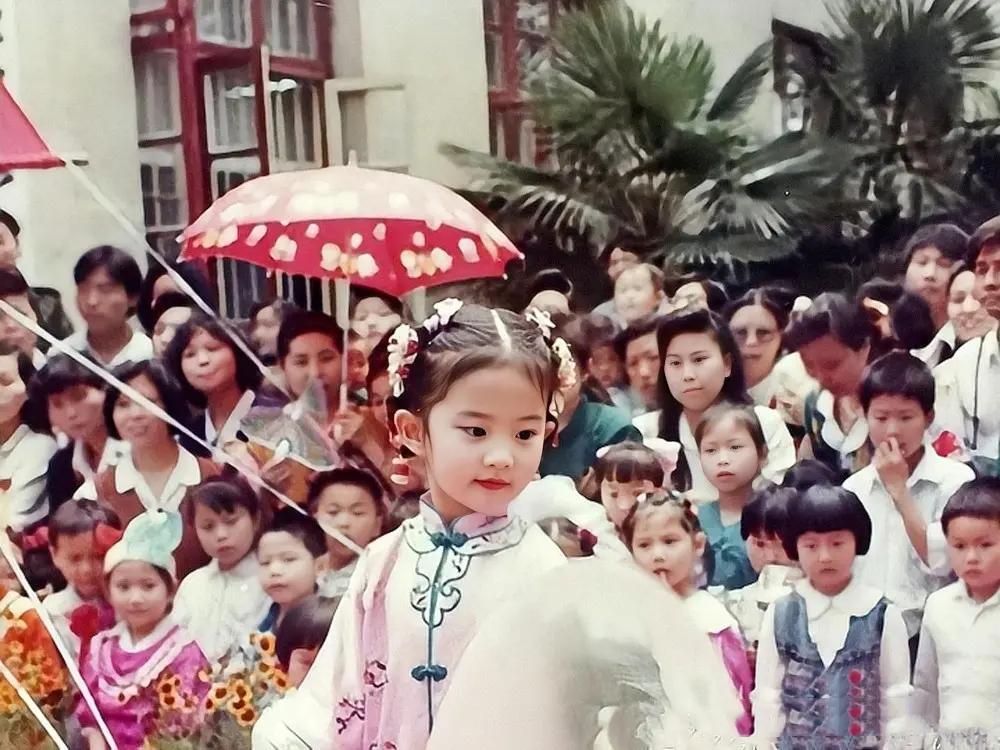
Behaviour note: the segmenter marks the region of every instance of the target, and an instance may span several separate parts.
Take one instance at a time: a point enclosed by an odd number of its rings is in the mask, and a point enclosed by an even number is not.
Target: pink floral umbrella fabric
[[[397,297],[419,288],[477,278],[502,276],[508,261],[524,257],[501,231],[466,200],[437,183],[403,174],[345,166],[269,175],[246,182],[220,198],[182,234],[182,260],[224,256],[286,273],[350,281]]]

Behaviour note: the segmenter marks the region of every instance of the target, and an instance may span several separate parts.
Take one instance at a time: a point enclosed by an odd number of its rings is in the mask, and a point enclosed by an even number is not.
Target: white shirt
[[[971,599],[963,582],[958,581],[932,594],[927,600],[914,675],[914,711],[931,728],[937,726],[943,731],[956,731],[977,728],[991,731],[993,743],[988,742],[982,747],[997,747],[1000,740],[1000,633],[1000,591],[981,604]]]
[[[177,625],[168,613],[154,628],[150,633],[136,641],[124,621],[118,622],[108,633],[119,636],[119,645],[122,650],[131,653],[139,652],[149,648],[165,637],[170,630]]]
[[[130,451],[126,450],[120,455],[114,471],[116,493],[122,494],[134,490],[140,502],[146,510],[177,511],[189,488],[198,485],[202,480],[201,471],[196,457],[180,445],[178,459],[165,484],[162,492],[158,497],[151,489],[143,476],[135,466]],[[94,480],[88,480],[74,493],[74,498],[98,500]]]
[[[767,480],[780,483],[785,473],[797,461],[794,442],[783,419],[775,410],[762,406],[755,406],[754,410],[759,420],[767,444],[768,454],[760,475]],[[688,496],[694,502],[709,502],[718,498],[718,491],[708,480],[702,468],[698,448],[692,431],[685,416],[681,415],[679,425],[679,441],[684,451],[691,475],[691,486]],[[656,438],[659,433],[660,410],[634,418],[633,423],[645,439]]]
[[[122,454],[128,451],[128,445],[122,441],[111,438],[107,438],[102,454],[99,459],[98,466],[94,469],[87,458],[83,441],[74,441],[71,459],[72,467],[77,474],[82,477],[84,481],[91,480],[98,474],[107,468],[116,465]]]
[[[175,621],[185,626],[195,639],[209,660],[214,662],[229,652],[235,646],[247,644],[250,633],[254,632],[267,613],[271,603],[259,581],[259,563],[252,552],[229,571],[222,571],[215,559],[205,566],[191,572],[182,580],[175,596],[173,613]]]
[[[962,345],[951,359],[934,369],[937,390],[935,408],[935,424],[942,430],[951,432],[963,441],[972,454],[997,460],[1000,443],[1000,346],[998,342],[998,332],[994,331],[981,338],[972,340]],[[978,416],[978,431],[975,421]]]
[[[938,456],[929,445],[925,445],[924,455],[907,481],[907,487],[927,527],[928,565],[920,559],[907,536],[902,517],[872,464],[849,477],[842,485],[857,495],[872,519],[872,536],[868,555],[856,558],[854,571],[860,581],[876,589],[901,609],[910,635],[916,635],[919,630],[921,614],[927,595],[946,584],[950,568],[947,553],[947,544],[940,522],[945,505],[958,488],[974,478],[974,472],[966,464]]]
[[[831,598],[819,592],[806,579],[797,583],[794,588],[804,599],[810,637],[815,644],[825,667],[829,667],[846,641],[852,617],[861,617],[871,612],[883,596],[879,591],[861,583],[855,577],[841,593]],[[880,666],[882,738],[905,731],[909,698],[911,694],[908,637],[900,610],[891,604],[886,608],[880,650]],[[776,740],[784,727],[785,717],[782,705],[782,684],[786,668],[777,652],[774,621],[776,607],[772,605],[765,614],[757,654],[755,690],[752,695],[756,737],[765,742]]]
[[[953,352],[957,342],[957,335],[953,324],[949,321],[940,329],[932,340],[923,348],[910,350],[911,354],[927,364],[931,369],[940,364],[946,347]]]
[[[154,358],[154,351],[151,339],[143,333],[133,330],[132,336],[123,348],[114,356],[110,362],[104,362],[90,347],[87,337],[87,331],[85,329],[75,332],[63,340],[63,344],[78,351],[89,355],[99,362],[103,363],[108,369],[112,369],[127,362],[140,362]],[[49,355],[59,354],[57,348],[53,347]]]
[[[212,445],[218,444],[222,446],[227,442],[235,438],[243,419],[250,411],[256,396],[255,392],[251,390],[246,390],[219,430],[216,429],[207,408],[204,415],[205,423],[205,441]]]
[[[822,390],[817,398],[816,405],[816,410],[824,419],[820,435],[825,444],[840,453],[843,463],[850,465],[846,457],[863,447],[868,439],[868,424],[862,412],[846,434],[842,430],[835,416],[835,399],[830,391]]]
[[[0,488],[7,487],[7,500],[10,513],[8,523],[13,530],[20,531],[35,522],[48,516],[48,501],[44,498],[45,480],[49,462],[57,448],[55,440],[50,436],[32,431],[22,423],[0,447]]]
[[[726,590],[720,586],[709,588],[710,593],[717,597],[737,621],[742,635],[749,644],[755,645],[759,639],[764,615],[768,607],[778,599],[792,592],[794,584],[802,579],[803,575],[801,568],[774,564],[764,565],[756,582],[737,590]]]

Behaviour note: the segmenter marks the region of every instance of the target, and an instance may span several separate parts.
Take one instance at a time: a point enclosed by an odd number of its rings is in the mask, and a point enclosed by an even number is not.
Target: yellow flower
[[[236,716],[238,722],[241,726],[246,727],[252,726],[257,721],[257,712],[251,707],[249,707]]]
[[[264,633],[259,635],[257,642],[261,651],[266,655],[273,655],[275,652],[275,639],[273,635],[269,633]]]

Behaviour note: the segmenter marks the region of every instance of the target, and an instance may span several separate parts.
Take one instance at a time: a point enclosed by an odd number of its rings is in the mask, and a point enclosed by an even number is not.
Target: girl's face
[[[229,344],[219,340],[203,329],[197,329],[183,352],[181,359],[181,370],[192,387],[204,394],[211,394],[233,386],[236,381],[236,359],[233,350]]]
[[[936,247],[930,246],[918,250],[914,252],[907,267],[905,275],[905,289],[924,298],[933,309],[940,309],[945,301],[948,280],[957,263],[944,255]]]
[[[382,424],[388,428],[387,400],[390,394],[388,373],[379,375],[372,380],[369,395],[369,405],[375,418]]]
[[[172,439],[167,425],[143,406],[130,400],[126,395],[119,394],[112,412],[113,421],[122,439],[134,447],[157,447]],[[155,384],[145,373],[126,383],[150,401],[162,408],[165,404]]]
[[[830,532],[808,532],[800,536],[796,546],[800,564],[813,587],[827,596],[833,596],[843,591],[851,580],[851,570],[856,554],[856,539],[850,530],[838,530]]]
[[[756,446],[747,428],[732,415],[715,422],[706,429],[699,446],[701,464],[709,481],[721,492],[730,493],[750,486],[759,473],[762,465],[761,449]]]
[[[349,387],[355,390],[363,389],[365,387],[369,366],[368,364],[366,344],[364,340],[358,340],[350,344],[347,353],[347,374]]]
[[[612,479],[604,479],[601,484],[601,501],[609,519],[616,527],[620,528],[629,512],[636,504],[640,496],[654,491],[653,483],[647,480],[639,480],[628,482],[619,482]]]
[[[710,333],[683,333],[676,336],[668,343],[664,358],[664,371],[669,391],[685,410],[703,412],[714,404],[722,390],[725,380],[731,374],[731,359],[723,354],[715,338]]]
[[[0,423],[5,423],[19,418],[20,411],[27,399],[26,390],[26,385],[21,378],[18,366],[18,354],[0,355]]]
[[[326,487],[319,496],[313,515],[321,525],[327,525],[339,531],[361,547],[365,547],[380,535],[382,528],[382,520],[374,498],[361,486],[349,484],[337,484]],[[333,559],[353,559],[354,553],[346,548],[342,543],[328,536],[327,545]]]
[[[194,525],[199,542],[206,554],[217,561],[220,569],[224,571],[230,570],[246,557],[252,550],[257,530],[257,521],[249,511],[242,506],[236,506],[233,512],[218,512],[199,502],[194,504]]]
[[[746,540],[746,548],[748,560],[755,572],[760,573],[766,565],[777,565],[793,567],[797,564],[789,558],[780,539],[775,535],[762,534],[750,534]]]
[[[341,377],[341,354],[338,343],[324,333],[314,332],[301,335],[291,341],[288,353],[281,365],[288,386],[293,396],[298,397],[304,393],[310,381],[315,379],[320,382],[330,403],[334,403],[338,400]]]
[[[829,391],[836,397],[853,396],[857,394],[862,375],[866,367],[870,346],[867,342],[858,352],[844,344],[829,333],[801,347],[799,351],[808,374],[820,383],[821,387]]]
[[[105,433],[105,426],[103,414],[104,391],[85,383],[78,383],[50,396],[47,401],[48,416],[53,429],[64,434],[72,441],[83,441]]]
[[[155,357],[162,358],[168,346],[173,339],[177,329],[191,318],[192,308],[185,306],[181,306],[168,309],[162,314],[155,324],[152,333],[152,339]]]
[[[396,413],[396,428],[404,444],[424,461],[432,502],[448,521],[474,511],[494,517],[505,516],[509,504],[525,487],[537,472],[546,436],[551,429],[546,423],[547,403],[537,385],[517,366],[502,365],[474,371],[452,383],[444,399],[431,408],[425,423],[413,413],[402,411]]]
[[[144,635],[152,631],[166,616],[172,600],[173,592],[156,569],[148,563],[139,561],[124,561],[114,568],[109,577],[109,602],[115,611],[117,619],[124,622],[135,635]]]
[[[259,356],[275,356],[277,349],[277,339],[281,321],[277,311],[272,304],[258,311],[253,323],[250,338]]]
[[[693,589],[696,563],[704,554],[706,541],[703,533],[693,534],[686,530],[677,516],[664,510],[655,511],[638,521],[633,534],[632,551],[636,562],[644,569],[656,576],[666,585],[683,597]]]
[[[955,329],[959,342],[968,341],[985,335],[997,326],[997,322],[974,296],[975,275],[971,270],[958,273],[953,280],[949,292],[947,308],[948,316]]]
[[[659,305],[663,295],[662,291],[658,289],[648,269],[640,266],[628,269],[621,273],[615,283],[614,299],[615,309],[627,325],[637,320],[653,313]]]
[[[592,352],[587,364],[588,372],[605,388],[610,388],[624,382],[625,376],[624,365],[612,345],[603,345],[595,348]]]
[[[351,326],[355,331],[367,340],[367,350],[370,351],[385,335],[401,323],[401,317],[390,309],[384,300],[377,297],[369,297],[359,301],[355,308]]]
[[[775,318],[765,307],[758,305],[745,305],[735,312],[730,321],[730,328],[738,343],[743,362],[747,382],[753,385],[757,384],[770,374],[781,349],[781,331]]]

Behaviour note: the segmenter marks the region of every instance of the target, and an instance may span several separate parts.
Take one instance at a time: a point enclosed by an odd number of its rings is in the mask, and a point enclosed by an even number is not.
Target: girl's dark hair
[[[44,432],[51,432],[51,425],[48,418],[48,403],[49,399],[77,386],[81,385],[100,390],[104,390],[104,381],[99,377],[67,355],[59,354],[49,359],[43,368],[36,372],[29,386],[29,398],[34,404],[35,413]]]
[[[683,530],[693,537],[703,532],[700,522],[691,502],[675,493],[663,491],[657,493],[633,506],[624,520],[622,526],[622,535],[628,549],[632,552],[636,527],[638,523],[657,513],[666,513],[679,522]],[[711,580],[714,570],[714,558],[708,545],[706,543],[702,561],[708,580]]]
[[[775,320],[780,334],[787,327],[795,297],[794,293],[785,288],[764,286],[756,289],[752,289],[739,298],[731,302],[725,307],[724,316],[728,324],[739,309],[749,306],[759,306],[767,310]]]
[[[549,268],[538,271],[529,281],[525,303],[529,302],[539,293],[545,291],[552,291],[559,292],[569,299],[573,296],[574,287],[567,275],[561,269]]]
[[[785,474],[781,484],[782,487],[803,491],[817,485],[835,485],[840,484],[844,477],[839,476],[829,465],[815,459],[802,459],[795,463]]]
[[[244,508],[255,522],[260,522],[262,518],[262,504],[250,484],[238,474],[230,473],[224,476],[214,477],[203,481],[191,491],[191,502],[187,503],[185,512],[188,523],[193,524],[196,505],[201,505],[218,514],[232,514],[239,508]]]
[[[357,306],[362,300],[370,298],[376,298],[384,302],[390,311],[398,315],[402,318],[406,318],[403,302],[398,298],[375,289],[358,285],[352,284],[351,294],[350,316],[352,320]]]
[[[784,342],[790,350],[796,351],[828,334],[852,350],[859,351],[867,344],[871,345],[873,353],[877,350],[880,342],[879,332],[866,313],[859,300],[853,300],[840,293],[824,293],[817,296],[807,310],[785,330]]]
[[[403,395],[388,400],[390,424],[396,411],[404,409],[425,418],[434,406],[445,398],[452,384],[471,373],[505,365],[516,366],[537,386],[546,405],[557,384],[558,361],[537,326],[520,315],[504,309],[493,310],[471,303],[458,310],[447,325],[432,334],[422,326],[414,327],[420,342],[416,358],[408,370]],[[498,321],[503,331],[498,330]]]
[[[156,321],[154,315],[153,292],[156,282],[168,272],[159,261],[151,258],[145,276],[142,280],[137,307],[137,316],[147,333],[151,333]],[[197,263],[171,263],[170,268],[185,281],[212,310],[218,310],[218,300],[214,286]],[[180,292],[187,300],[188,305],[195,309],[196,303],[184,293]]]
[[[146,376],[155,386],[163,403],[163,410],[173,417],[175,421],[183,425],[189,424],[191,418],[188,403],[181,388],[164,364],[155,359],[138,362],[128,362],[116,368],[112,374],[119,380],[127,385],[141,376]],[[116,387],[109,387],[105,396],[103,411],[106,426],[110,437],[120,440],[121,436],[114,422],[113,416],[115,407],[122,394]],[[173,425],[167,424],[171,435],[176,435],[177,431]]]
[[[753,493],[750,500],[744,508],[741,515],[740,528],[741,537],[745,540],[752,536],[775,536],[780,539],[787,526],[789,510],[798,498],[798,492],[790,488],[769,484]]]
[[[275,633],[275,654],[282,668],[287,671],[293,651],[299,649],[316,649],[321,646],[328,634],[336,610],[340,602],[340,598],[312,595],[289,609]]]
[[[595,477],[599,483],[608,480],[623,483],[639,481],[650,481],[656,489],[662,487],[665,479],[663,466],[655,452],[641,443],[628,441],[611,446],[594,464]]]
[[[665,316],[653,314],[636,320],[615,336],[614,345],[619,357],[624,364],[627,358],[627,346],[634,341],[644,336],[657,332],[660,323]]]
[[[676,278],[666,285],[666,290],[671,296],[675,295],[680,288],[690,283],[696,283],[701,286],[705,293],[708,307],[710,311],[721,314],[729,302],[729,296],[724,285],[706,277],[703,273],[693,272]]]
[[[583,315],[559,316],[554,335],[563,338],[569,346],[574,359],[577,365],[578,373],[581,380],[581,390],[589,401],[609,405],[613,403],[607,390],[588,372],[587,364],[593,350],[594,342],[590,337],[591,329],[587,316]]]
[[[880,314],[866,307],[867,300],[873,300],[885,304],[889,309],[889,319],[894,341],[882,342],[882,352],[891,347],[908,350],[926,347],[938,332],[928,303],[920,296],[906,291],[900,283],[877,278],[862,285],[859,289],[857,298],[873,319]]]
[[[122,524],[117,514],[94,501],[71,499],[58,507],[48,520],[48,534],[50,547],[54,550],[57,546],[60,536],[69,536],[93,532],[99,523],[117,529],[122,529]]]
[[[850,531],[855,539],[857,556],[865,555],[869,550],[872,532],[871,518],[856,494],[842,487],[823,485],[818,485],[804,491],[789,509],[786,531],[780,537],[789,559],[798,560],[797,541],[806,533],[825,533],[839,531]]]
[[[256,390],[261,386],[262,374],[258,368],[243,351],[232,341],[233,337],[238,336],[246,343],[241,334],[227,327],[218,319],[197,310],[192,313],[190,319],[178,328],[165,353],[164,360],[179,384],[186,398],[191,404],[203,408],[208,405],[206,396],[191,385],[183,373],[182,363],[184,351],[198,331],[203,331],[230,349],[234,358],[236,383],[242,391]]]
[[[951,522],[957,518],[964,517],[973,518],[1000,523],[1000,477],[979,477],[968,482],[961,486],[946,503],[941,519],[942,530],[946,533]]]
[[[380,481],[370,473],[361,468],[347,467],[320,472],[314,475],[309,484],[306,505],[310,513],[314,513],[320,497],[327,488],[337,485],[346,485],[360,488],[372,498],[377,514],[384,522],[388,514],[385,495]]]
[[[957,266],[950,276],[946,288],[946,293],[950,295],[951,288],[958,276],[964,273],[969,272],[974,274],[974,271],[964,262]]]
[[[728,418],[733,418],[737,423],[745,428],[750,435],[759,456],[764,457],[767,452],[767,441],[758,417],[753,406],[741,403],[737,404],[723,402],[716,404],[706,411],[694,432],[696,443],[700,447],[703,439],[708,430],[714,425]]]
[[[742,361],[738,346],[729,328],[720,316],[708,310],[698,309],[694,310],[682,310],[663,317],[657,329],[657,340],[659,352],[658,399],[661,408],[659,436],[669,441],[680,442],[679,428],[683,410],[681,403],[670,392],[665,375],[664,364],[670,342],[680,334],[708,334],[718,345],[723,356],[729,359],[730,373],[724,381],[716,402],[727,401],[736,404],[753,404],[746,392]],[[683,451],[680,452],[677,465],[672,475],[672,485],[681,492],[689,489],[691,474]]]
[[[19,376],[24,384],[26,393],[26,399],[20,410],[20,420],[32,430],[38,432],[48,432],[47,404],[31,398],[31,388],[36,372],[32,359],[13,345],[5,341],[0,341],[0,356],[15,356]]]
[[[163,582],[168,592],[172,595],[176,594],[179,582],[175,580],[168,570],[152,563],[147,563]],[[120,566],[116,566],[115,568],[105,574],[104,579],[106,584],[109,584],[113,571]],[[172,610],[173,604],[171,603],[167,609],[168,615]]]

